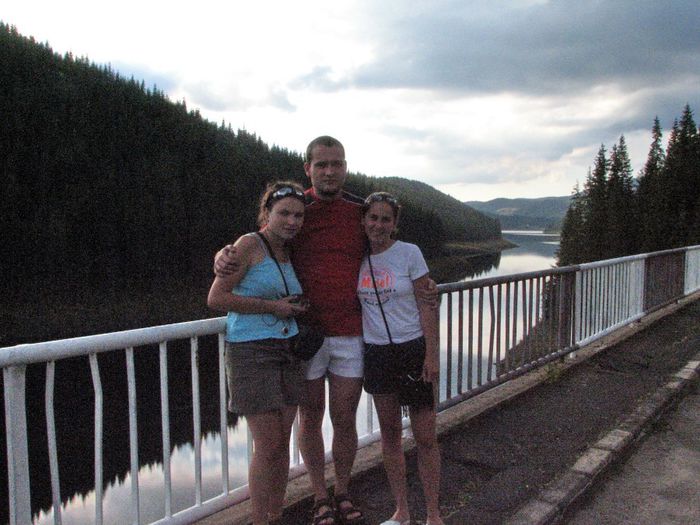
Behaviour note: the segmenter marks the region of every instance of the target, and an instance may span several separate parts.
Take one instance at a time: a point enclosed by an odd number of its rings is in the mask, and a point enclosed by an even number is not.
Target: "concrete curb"
[[[566,510],[588,492],[596,481],[631,450],[655,422],[684,397],[693,383],[697,381],[700,373],[700,352],[677,372],[671,376],[669,382],[658,389],[642,401],[633,413],[624,418],[616,428],[610,431],[580,456],[572,467],[554,480],[534,498],[528,502],[506,521],[506,525],[547,525],[560,523],[564,517]]]

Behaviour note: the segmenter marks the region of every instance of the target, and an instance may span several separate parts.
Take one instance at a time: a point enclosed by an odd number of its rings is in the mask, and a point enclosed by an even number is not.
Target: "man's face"
[[[310,179],[313,187],[318,197],[325,200],[330,200],[340,195],[347,175],[345,158],[343,149],[339,147],[330,147],[318,145],[313,148],[310,162],[304,163],[305,173]]]

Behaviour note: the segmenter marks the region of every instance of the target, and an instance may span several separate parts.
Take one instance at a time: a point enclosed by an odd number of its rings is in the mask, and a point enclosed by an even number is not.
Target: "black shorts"
[[[424,337],[420,337],[407,342],[384,345],[365,344],[364,359],[364,388],[368,394],[397,394],[401,405],[415,408],[432,407],[434,403],[433,392],[433,384],[425,382],[421,378],[426,350]]]

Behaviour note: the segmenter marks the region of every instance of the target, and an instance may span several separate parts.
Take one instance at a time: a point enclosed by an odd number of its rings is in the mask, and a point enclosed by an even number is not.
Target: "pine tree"
[[[571,202],[563,220],[560,238],[560,243],[557,252],[557,266],[566,266],[583,262],[581,258],[585,250],[586,243],[585,234],[585,199],[583,194],[580,190],[577,183],[572,194]]]
[[[604,258],[610,258],[633,254],[636,249],[636,238],[635,225],[637,225],[632,178],[632,170],[624,137],[620,136],[618,145],[614,145],[611,153],[609,174],[606,189],[606,211],[607,225],[605,232],[607,241],[605,245]]]
[[[607,159],[605,146],[601,145],[597,155],[593,169],[589,174],[584,186],[585,202],[584,231],[587,245],[582,254],[581,260],[586,262],[604,259],[606,254],[606,229],[608,225],[607,215],[607,175],[609,163]]]
[[[657,115],[652,128],[652,140],[646,162],[638,177],[637,202],[637,207],[639,215],[639,248],[644,252],[658,251],[664,247],[665,237],[664,232],[668,217],[666,211],[668,207],[668,192],[664,191],[663,184],[665,157],[662,146],[662,129]]]
[[[690,107],[686,104],[679,124],[674,122],[674,128],[667,148],[664,180],[668,186],[664,189],[669,193],[669,212],[673,227],[670,232],[671,246],[678,247],[686,244],[690,228],[695,220],[696,206],[700,189],[700,166],[698,162],[698,133]]]

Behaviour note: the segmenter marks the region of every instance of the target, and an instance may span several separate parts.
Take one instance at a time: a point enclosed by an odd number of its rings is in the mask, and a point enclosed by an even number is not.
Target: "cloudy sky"
[[[635,171],[645,162],[654,117],[658,115],[665,134],[688,103],[699,121],[700,101],[700,3],[696,0],[257,0],[137,1],[103,2],[99,0],[2,0],[0,19],[62,54],[68,51],[162,89],[172,101],[185,100],[189,109],[198,108],[205,118],[256,133],[265,142],[301,152],[312,137],[331,133],[345,143],[349,169],[375,176],[400,176],[423,181],[461,200],[569,195],[576,182],[582,183],[601,143],[609,148],[624,134]]]

